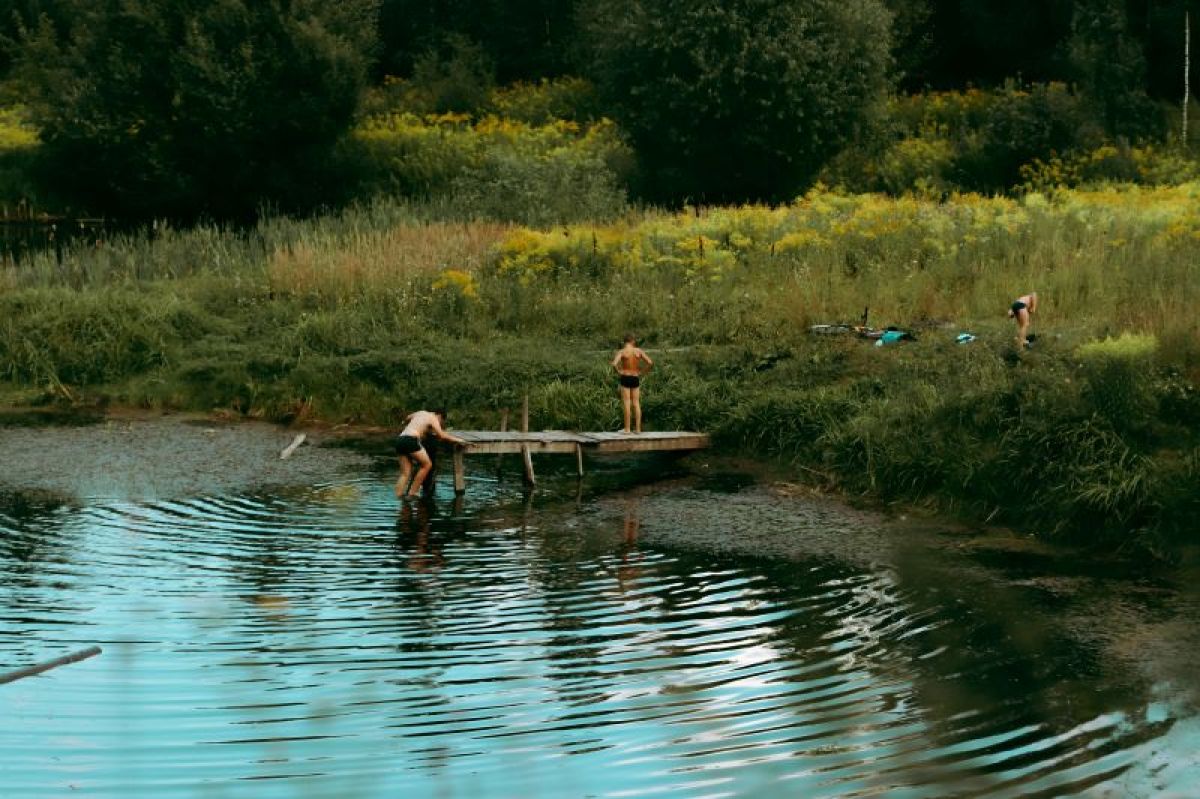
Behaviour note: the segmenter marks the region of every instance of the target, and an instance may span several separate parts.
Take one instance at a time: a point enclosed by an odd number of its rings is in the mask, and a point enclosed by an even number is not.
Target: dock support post
[[[531,451],[528,445],[522,445],[522,452],[524,463],[524,475],[525,481],[528,486],[532,486],[536,484],[536,478],[534,472]]]
[[[507,432],[509,411],[508,407],[500,410],[500,432]],[[503,459],[503,453],[497,455],[496,466],[498,478],[500,473]]]
[[[582,445],[576,442],[575,449],[577,464],[577,474],[581,479],[584,475],[583,450]]]
[[[421,488],[422,494],[425,498],[430,499],[435,497],[436,493],[436,480],[439,469],[439,465],[441,458],[436,438],[428,438],[422,439],[422,444],[429,456],[431,461],[431,467]]]
[[[531,452],[529,445],[525,444],[521,446],[524,463],[524,475],[525,481],[528,486],[532,486],[536,484],[536,479],[533,467]],[[527,393],[523,396],[521,428],[521,433],[528,433],[529,427],[529,397]]]
[[[462,494],[465,490],[465,459],[462,447],[456,447],[453,454],[454,474],[454,488],[456,494]]]

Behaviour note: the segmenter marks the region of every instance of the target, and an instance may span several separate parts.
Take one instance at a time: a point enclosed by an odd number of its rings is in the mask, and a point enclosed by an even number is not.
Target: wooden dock
[[[532,461],[532,454],[575,454],[578,476],[584,473],[584,451],[600,454],[700,450],[710,446],[709,435],[687,431],[631,433],[549,431],[531,432],[507,431],[466,431],[454,430],[454,434],[467,442],[466,446],[456,446],[453,451],[455,492],[460,493],[465,490],[465,456],[479,454],[522,454],[524,459],[525,480],[531,485],[536,482]]]

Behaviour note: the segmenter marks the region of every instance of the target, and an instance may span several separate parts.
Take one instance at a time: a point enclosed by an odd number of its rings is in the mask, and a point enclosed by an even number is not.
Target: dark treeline
[[[1074,81],[1082,76],[1073,52],[1092,38],[1108,38],[1110,42],[1127,42],[1121,52],[1109,51],[1107,56],[1131,58],[1133,68],[1141,73],[1143,89],[1152,97],[1173,99],[1179,96],[1184,12],[1200,13],[1197,0],[885,0],[884,4],[895,20],[894,54],[903,89],[912,91],[930,87],[939,89],[998,85],[1009,79]],[[497,81],[508,82],[579,72],[583,66],[580,53],[580,14],[607,4],[593,0],[378,0],[378,55],[374,75],[409,75],[421,53],[443,46],[448,35],[460,35],[479,45],[493,64]],[[78,0],[3,0],[0,4],[0,31],[10,39],[0,51],[0,68],[8,69],[13,61],[12,42],[20,25],[33,26],[43,14],[65,31],[78,10]],[[114,7],[118,5],[103,0],[86,5]]]
[[[1183,92],[1184,14],[1200,12],[1200,0],[423,0],[222,0],[0,0],[0,67],[5,103],[22,103],[42,137],[32,176],[54,203],[130,216],[249,217],[265,205],[300,211],[346,200],[354,191],[339,182],[335,146],[355,121],[364,93],[390,76],[438,87],[442,110],[473,111],[492,86],[573,74],[592,81],[601,112],[615,119],[630,138],[640,166],[630,177],[633,194],[654,202],[783,200],[806,189],[835,155],[850,146],[868,151],[864,131],[878,122],[880,99],[892,93],[1065,84],[1072,98],[1069,110],[1047,124],[1089,132],[1090,147],[1101,141],[1164,140]],[[1014,184],[1016,165],[1001,165],[985,179],[959,181],[965,187],[999,191]],[[1028,132],[1001,119],[1008,136],[1029,140]],[[1039,156],[1059,151],[1064,142],[1051,136]]]
[[[1138,80],[1134,83],[1154,99],[1176,99],[1180,93],[1184,12],[1200,12],[1197,0],[884,0],[894,20],[893,53],[901,88],[906,91],[998,86],[1009,80],[1075,82],[1087,77],[1086,49],[1093,46],[1109,47],[1105,59],[1117,58]],[[458,34],[478,43],[494,63],[498,81],[528,80],[582,70],[586,65],[580,57],[580,16],[610,4],[586,0],[383,0],[381,7],[381,72],[410,75],[415,55],[439,45],[447,34]]]

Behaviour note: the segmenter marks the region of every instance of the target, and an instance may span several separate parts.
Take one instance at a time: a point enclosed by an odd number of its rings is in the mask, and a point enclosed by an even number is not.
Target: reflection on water
[[[10,498],[0,503],[0,671],[96,643],[105,655],[0,688],[0,796],[297,797],[825,796],[1142,795],[1183,785],[1195,772],[1196,719],[1163,699],[1160,684],[1107,667],[1103,653],[1043,622],[1055,608],[1023,605],[1011,596],[981,597],[914,562],[871,567],[822,556],[791,562],[678,552],[646,544],[648,526],[684,522],[649,512],[635,493],[569,508],[489,493],[483,480],[464,502],[396,504],[387,474],[370,479],[291,492],[79,507]],[[731,514],[729,535],[743,532]]]

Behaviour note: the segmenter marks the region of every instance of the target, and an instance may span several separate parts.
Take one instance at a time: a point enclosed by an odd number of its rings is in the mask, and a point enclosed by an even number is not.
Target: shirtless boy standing
[[[1018,327],[1017,347],[1029,347],[1028,332],[1031,321],[1030,315],[1037,311],[1037,292],[1031,292],[1016,299],[1011,306],[1007,316],[1015,319]]]
[[[611,363],[619,374],[619,390],[623,406],[624,422],[623,433],[630,433],[631,405],[636,426],[636,433],[642,433],[642,415],[640,405],[640,362],[644,361],[648,368],[653,366],[653,361],[644,351],[636,346],[635,336],[627,334],[624,339],[624,346],[618,350]]]
[[[415,498],[419,496],[421,487],[432,466],[432,462],[422,443],[422,438],[431,432],[439,439],[458,445],[466,445],[464,440],[449,433],[444,429],[445,411],[440,409],[432,412],[421,410],[415,412],[406,417],[406,426],[395,441],[395,448],[400,464],[400,476],[396,485],[395,492],[397,497]],[[412,475],[414,465],[418,468],[406,495],[405,487]]]

